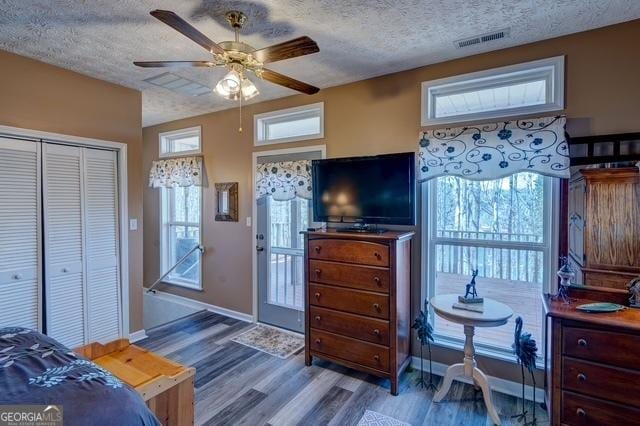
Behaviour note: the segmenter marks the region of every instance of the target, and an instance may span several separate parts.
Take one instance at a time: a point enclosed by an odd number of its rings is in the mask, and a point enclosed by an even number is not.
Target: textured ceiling
[[[141,90],[143,94],[143,120],[145,126],[232,107],[236,105],[212,94],[195,97],[188,97],[147,83],[142,80],[167,70],[141,69],[132,65],[133,60],[209,60],[209,56],[202,48],[149,15],[151,9],[173,10],[215,41],[231,40],[233,36],[222,16],[227,9],[243,10],[250,19],[242,35],[242,40],[258,48],[306,34],[320,45],[320,53],[273,64],[270,68],[323,88],[482,52],[526,43],[640,18],[640,0],[344,0],[274,0],[270,1],[196,0],[169,1],[125,0],[0,0],[0,48],[95,77]],[[479,46],[455,49],[453,41],[510,26],[511,38]],[[177,74],[212,87],[225,70],[200,68],[172,70]],[[293,91],[259,81],[260,95],[256,101],[292,95]]]

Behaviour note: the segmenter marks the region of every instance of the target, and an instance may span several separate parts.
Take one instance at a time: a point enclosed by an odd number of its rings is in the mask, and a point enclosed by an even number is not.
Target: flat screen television
[[[333,222],[358,224],[360,228],[365,224],[415,225],[415,165],[414,152],[374,156],[312,160],[313,202],[313,216],[315,222]]]

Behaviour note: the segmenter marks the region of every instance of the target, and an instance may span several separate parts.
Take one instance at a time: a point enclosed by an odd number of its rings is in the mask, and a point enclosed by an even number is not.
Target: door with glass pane
[[[312,204],[309,191],[294,190],[301,186],[301,182],[310,182],[309,160],[322,158],[322,151],[259,157],[257,167],[265,171],[262,175],[263,180],[256,185],[265,185],[256,202],[257,224],[256,244],[257,256],[258,295],[258,321],[299,332],[304,332],[304,305],[305,282],[304,265],[304,238],[300,233],[312,225]],[[290,178],[298,172],[299,177]],[[287,180],[284,184],[280,179]]]

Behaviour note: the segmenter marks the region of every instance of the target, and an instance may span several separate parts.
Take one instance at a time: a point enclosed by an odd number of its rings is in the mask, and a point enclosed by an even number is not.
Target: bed
[[[0,405],[62,405],[64,425],[161,425],[136,391],[103,368],[70,350],[53,339],[31,329],[15,328],[0,328]]]

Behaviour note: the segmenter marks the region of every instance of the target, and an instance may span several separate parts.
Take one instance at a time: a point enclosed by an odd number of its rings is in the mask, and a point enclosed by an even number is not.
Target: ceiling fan
[[[153,10],[150,14],[206,49],[212,55],[212,59],[207,61],[137,61],[133,63],[137,66],[146,68],[167,67],[211,67],[225,66],[230,70],[217,84],[214,91],[225,98],[233,100],[248,100],[258,95],[258,90],[255,86],[247,77],[248,72],[254,73],[259,78],[309,95],[317,93],[319,88],[265,68],[265,64],[318,52],[319,48],[316,42],[306,36],[300,37],[281,43],[260,49],[256,49],[238,39],[240,31],[247,20],[246,15],[239,11],[229,11],[224,16],[236,33],[234,41],[214,42],[173,12],[162,10]]]

